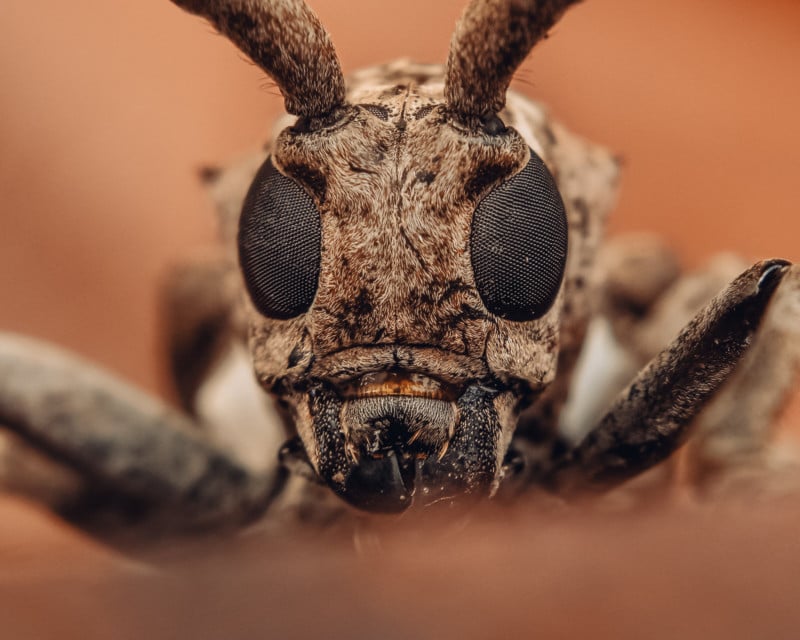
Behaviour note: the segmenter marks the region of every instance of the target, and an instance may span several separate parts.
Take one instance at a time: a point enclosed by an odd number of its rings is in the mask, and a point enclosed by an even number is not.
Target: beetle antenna
[[[482,119],[497,113],[504,107],[507,88],[515,71],[535,44],[544,37],[568,7],[580,0],[472,0],[459,21],[452,39],[446,70],[444,95],[451,112],[464,122]]]
[[[340,64],[329,35],[309,7],[301,0],[171,0],[177,5],[190,12],[207,18],[217,30],[226,36],[261,68],[274,79],[284,97],[286,110],[292,114],[308,118],[321,118],[334,114],[345,105],[345,83]]]

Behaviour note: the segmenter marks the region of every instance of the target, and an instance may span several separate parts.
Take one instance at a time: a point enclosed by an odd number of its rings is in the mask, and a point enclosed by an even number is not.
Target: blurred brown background
[[[282,101],[263,74],[201,20],[185,15],[166,0],[118,3],[90,0],[72,2],[4,0],[0,7],[0,329],[39,335],[80,351],[150,389],[157,389],[155,342],[155,290],[165,267],[213,239],[213,215],[194,173],[201,164],[222,163],[262,143]],[[517,76],[516,88],[547,103],[571,128],[618,151],[626,160],[622,197],[612,230],[649,229],[665,234],[692,263],[718,250],[731,249],[756,257],[776,255],[799,260],[796,186],[800,169],[800,4],[794,0],[663,0],[590,0],[570,11],[548,40],[536,49]],[[346,71],[406,54],[423,61],[442,61],[463,0],[408,0],[396,3],[361,0],[312,0],[312,4],[331,33]]]
[[[786,507],[668,510],[637,520],[592,515],[544,520],[528,513],[511,513],[432,539],[405,531],[388,542],[387,553],[353,557],[352,544],[275,547],[256,536],[228,541],[178,577],[134,569],[29,505],[3,497],[0,510],[0,635],[18,638],[269,637],[268,629],[284,629],[273,637],[303,637],[311,626],[331,637],[532,637],[676,638],[797,638],[800,552],[796,535],[800,514],[793,502]],[[196,179],[197,166],[221,163],[261,144],[282,102],[263,75],[200,20],[183,14],[166,0],[130,2],[1,0],[0,19],[0,328],[41,336],[84,353],[147,388],[160,392],[157,374],[155,296],[158,279],[169,264],[213,241],[212,210]],[[547,103],[569,127],[618,151],[626,160],[622,197],[612,231],[649,229],[667,235],[690,264],[729,248],[753,258],[776,255],[799,260],[796,184],[800,170],[800,4],[795,0],[590,0],[572,10],[518,73],[516,88]],[[394,3],[363,0],[310,0],[335,40],[346,71],[406,54],[423,61],[442,61],[463,0],[410,0]]]

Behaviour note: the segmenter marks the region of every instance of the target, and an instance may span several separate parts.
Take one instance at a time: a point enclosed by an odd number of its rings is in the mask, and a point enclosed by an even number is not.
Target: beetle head
[[[270,60],[263,66],[273,75],[288,73],[277,81],[298,121],[278,135],[269,157],[255,177],[244,204],[239,229],[239,254],[246,290],[250,344],[260,384],[288,405],[311,466],[337,494],[362,509],[391,512],[460,495],[491,493],[499,482],[518,412],[552,381],[556,368],[567,239],[565,210],[551,174],[521,136],[497,117],[513,70],[569,2],[524,3],[472,2],[456,31],[444,80],[431,68],[418,67],[413,79],[385,68],[382,81],[352,93],[348,103],[338,90],[341,75],[332,48],[313,15],[300,11],[296,2],[264,3],[294,6],[295,26],[280,33],[310,32],[325,62],[314,61],[308,86]],[[247,39],[282,39],[266,22],[232,38],[249,53],[262,51]],[[210,11],[204,11],[228,35],[235,23]],[[296,98],[312,93],[314,106]],[[328,87],[317,96],[313,84]]]

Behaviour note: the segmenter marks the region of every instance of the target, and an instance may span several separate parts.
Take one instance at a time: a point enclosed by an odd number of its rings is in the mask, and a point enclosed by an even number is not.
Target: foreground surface
[[[390,520],[355,535],[336,533],[280,538],[263,531],[213,541],[178,543],[148,554],[147,564],[129,561],[26,504],[5,498],[0,505],[0,625],[6,638],[228,638],[285,637],[410,638],[562,637],[623,638],[791,638],[800,624],[800,541],[800,500],[778,500],[746,505],[730,503],[701,507],[679,500],[633,514],[602,510],[541,514],[497,507],[447,522],[439,519],[421,528]]]

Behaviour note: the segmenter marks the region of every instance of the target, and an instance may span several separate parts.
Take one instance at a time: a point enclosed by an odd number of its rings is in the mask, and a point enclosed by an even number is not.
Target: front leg
[[[163,345],[167,357],[170,381],[176,392],[181,406],[186,413],[195,417],[198,413],[196,404],[198,392],[209,373],[221,358],[227,345],[231,341],[233,297],[229,283],[234,266],[226,260],[218,258],[199,260],[173,267],[164,284],[161,297]]]
[[[725,386],[698,418],[696,432],[690,444],[688,459],[691,475],[701,494],[796,491],[798,484],[798,461],[792,447],[774,441],[782,413],[796,394],[800,370],[800,265],[793,265],[775,294],[752,346]]]
[[[17,336],[0,334],[0,425],[9,429],[32,446],[88,478],[91,485],[118,497],[120,502],[133,502],[148,515],[177,528],[196,527],[243,523],[263,513],[269,502],[273,480],[271,476],[253,473],[210,443],[186,418],[153,399],[94,367],[50,346]]]
[[[686,440],[691,421],[727,378],[748,348],[776,288],[788,270],[788,263],[777,259],[756,264],[734,281],[688,324],[674,341],[645,367],[621,394],[598,425],[543,478],[544,483],[562,491],[586,489],[605,490],[613,487],[664,460]]]

